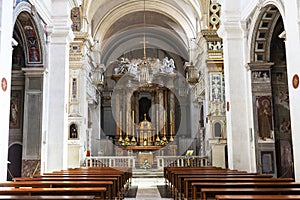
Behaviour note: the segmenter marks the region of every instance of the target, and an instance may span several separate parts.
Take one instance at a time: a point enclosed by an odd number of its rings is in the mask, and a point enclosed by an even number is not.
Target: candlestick
[[[120,121],[119,126],[120,127],[119,129],[120,133],[119,131],[119,140],[120,142],[123,141],[122,134],[122,111],[120,111],[120,118],[119,123]]]

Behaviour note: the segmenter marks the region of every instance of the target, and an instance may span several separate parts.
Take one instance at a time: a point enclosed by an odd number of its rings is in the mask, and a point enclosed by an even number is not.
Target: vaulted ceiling
[[[200,29],[201,22],[205,9],[202,2],[206,2],[208,0],[119,0],[92,0],[83,2],[84,15],[91,26],[91,32],[94,40],[99,41],[98,48],[101,54],[101,59],[103,63],[107,63],[116,59],[125,54],[135,50],[143,48],[142,40],[145,34],[146,42],[147,49],[156,49],[178,55],[185,60],[189,60],[189,51],[191,39],[195,38]]]

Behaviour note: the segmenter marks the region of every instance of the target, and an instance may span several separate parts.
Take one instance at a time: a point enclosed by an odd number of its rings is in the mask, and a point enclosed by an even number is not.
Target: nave
[[[164,178],[133,178],[132,181],[132,188],[136,188],[137,186],[137,190],[136,194],[133,194],[133,196],[125,196],[124,200],[135,200],[133,199],[140,200],[151,200],[156,199],[169,200],[173,199],[169,191],[165,189],[165,182]],[[164,188],[161,192],[158,190],[158,187]]]
[[[300,183],[291,178],[275,178],[270,174],[261,174],[210,166],[203,166],[199,167],[191,166],[169,166],[163,168],[163,177],[139,178],[135,177],[132,168],[122,167],[97,167],[71,168],[64,170],[60,170],[49,173],[37,174],[32,174],[30,178],[14,178],[13,181],[0,182],[0,199],[90,199],[117,199],[115,200],[123,199],[128,200],[139,199],[143,200],[166,199],[209,200],[214,199],[218,200],[237,199],[300,199]]]

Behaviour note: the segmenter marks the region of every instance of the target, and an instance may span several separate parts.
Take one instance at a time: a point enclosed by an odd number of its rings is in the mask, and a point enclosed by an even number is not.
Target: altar
[[[138,164],[140,168],[149,169],[153,167],[153,156],[152,152],[140,152],[138,155],[138,162],[139,162]]]

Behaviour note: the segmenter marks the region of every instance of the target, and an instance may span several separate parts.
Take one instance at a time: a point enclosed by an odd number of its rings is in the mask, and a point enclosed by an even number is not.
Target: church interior
[[[193,176],[203,170],[219,170],[225,173],[241,172],[256,175],[272,181],[292,182],[291,188],[296,187],[300,180],[300,144],[300,123],[296,122],[300,115],[299,69],[300,41],[300,2],[296,0],[134,0],[18,0],[10,1],[0,0],[0,104],[1,117],[0,128],[2,135],[0,146],[3,155],[0,159],[0,180],[6,183],[15,180],[48,176],[58,173],[82,175],[98,173],[106,173],[123,177],[119,188],[107,187],[105,191],[96,195],[102,198],[124,198],[125,190],[130,190],[131,184],[140,182],[136,178],[164,179],[171,189],[170,198],[195,198],[199,193],[204,197],[197,184],[190,183],[191,193],[185,191],[173,175],[186,170]],[[300,189],[293,192],[281,190],[280,194],[293,194],[300,199]],[[2,194],[2,185],[0,181],[0,199]],[[280,195],[264,191],[276,196]]]

